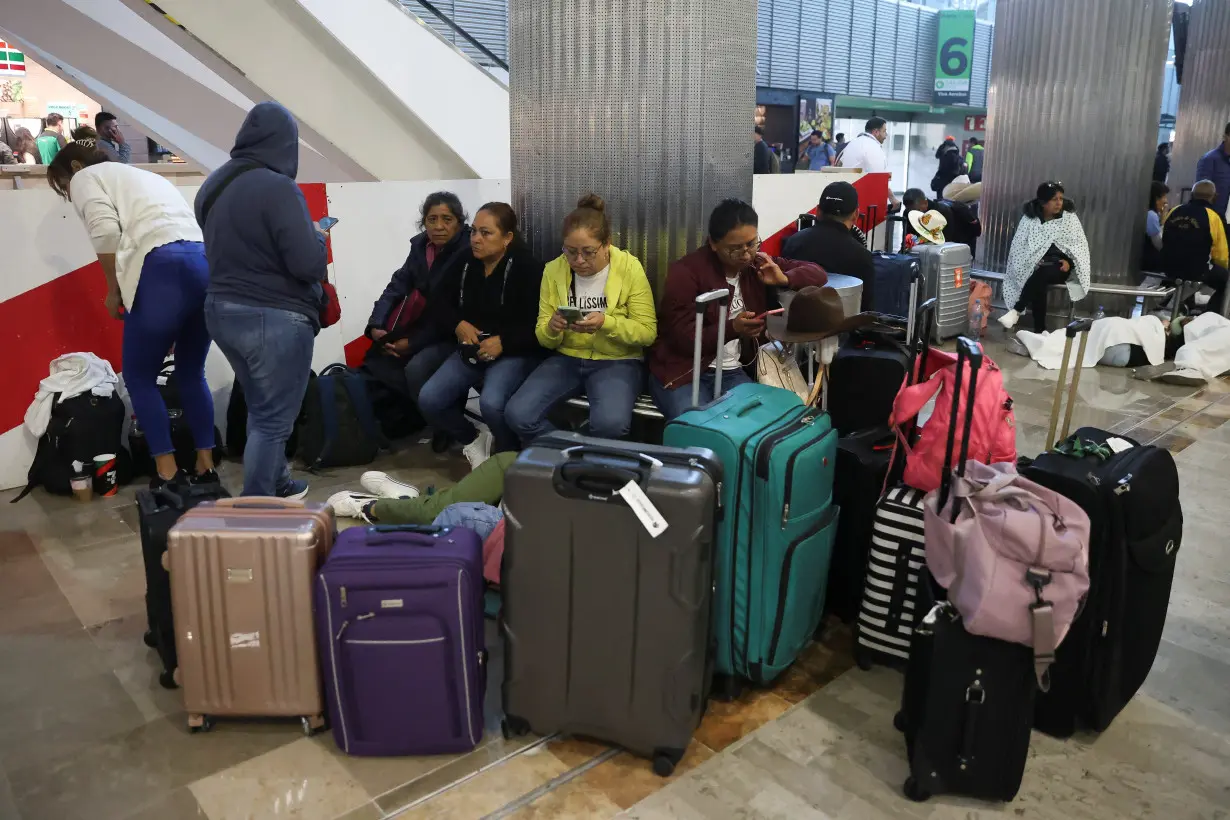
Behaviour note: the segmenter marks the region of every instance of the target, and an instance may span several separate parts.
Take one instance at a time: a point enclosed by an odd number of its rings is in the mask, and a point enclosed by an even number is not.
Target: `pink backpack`
[[[928,494],[924,504],[926,566],[939,584],[948,590],[948,599],[960,613],[968,632],[1031,646],[1034,650],[1035,672],[1042,692],[1050,688],[1046,673],[1056,648],[1066,635],[1089,589],[1088,563],[1091,525],[1087,514],[1074,501],[1017,474],[1013,464],[984,464],[971,460],[965,463],[965,475],[952,477],[952,502],[937,510],[942,490]]]
[[[938,393],[933,413],[922,429],[918,442],[912,448],[902,441],[906,454],[906,465],[903,480],[906,485],[929,493],[940,486],[951,416],[956,363],[953,354],[934,350],[928,353],[928,370],[935,359],[943,364],[927,381],[901,388],[896,398],[889,423],[899,430],[918,415],[924,406]],[[1015,463],[1017,458],[1015,421],[1011,398],[1004,389],[1001,371],[991,359],[984,355],[977,379],[974,413],[970,436],[969,459],[985,463]],[[969,376],[968,369],[963,376],[962,395],[958,418],[964,419],[968,402],[966,392]],[[958,424],[953,453],[960,453],[963,436],[963,427]]]
[[[505,517],[502,517],[483,543],[483,576],[493,586],[498,587],[500,583],[502,557],[504,549]]]

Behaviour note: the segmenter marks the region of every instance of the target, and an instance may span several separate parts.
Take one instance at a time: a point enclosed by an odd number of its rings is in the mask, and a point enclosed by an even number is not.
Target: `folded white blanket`
[[[1134,344],[1142,347],[1151,365],[1164,361],[1165,347],[1165,332],[1160,320],[1153,316],[1142,316],[1131,319],[1108,317],[1093,322],[1090,332],[1082,367],[1093,367],[1100,361],[1108,348],[1120,344]],[[1059,369],[1062,363],[1065,340],[1065,330],[1058,330],[1039,333],[1024,331],[1017,332],[1018,337],[1028,350],[1031,357],[1040,366],[1046,369]],[[1075,363],[1079,340],[1074,341],[1071,365]]]
[[[39,437],[46,431],[51,415],[54,395],[59,392],[61,401],[89,392],[102,396],[112,396],[118,384],[118,377],[108,362],[89,352],[68,353],[50,362],[48,377],[43,379],[35,396],[24,417],[24,423],[34,436]]]

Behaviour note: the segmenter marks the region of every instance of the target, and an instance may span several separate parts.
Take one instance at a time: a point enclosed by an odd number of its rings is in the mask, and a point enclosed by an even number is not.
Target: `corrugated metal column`
[[[984,236],[978,247],[984,267],[1003,271],[1022,205],[1043,181],[1060,180],[1076,203],[1090,244],[1093,281],[1125,283],[1132,281],[1140,252],[1168,42],[1170,0],[999,0],[995,23],[982,208]]]
[[[1191,188],[1195,180],[1196,165],[1201,156],[1218,145],[1226,125],[1230,120],[1230,0],[1197,0],[1192,6],[1183,81],[1180,92],[1171,170],[1168,181],[1172,191],[1172,201],[1177,202],[1182,188]]]
[[[582,193],[593,191],[606,199],[617,243],[640,258],[657,290],[670,262],[702,243],[709,210],[724,197],[751,198],[756,31],[756,4],[742,0],[510,0],[510,85],[513,197],[533,248],[545,260],[559,255],[561,221]]]

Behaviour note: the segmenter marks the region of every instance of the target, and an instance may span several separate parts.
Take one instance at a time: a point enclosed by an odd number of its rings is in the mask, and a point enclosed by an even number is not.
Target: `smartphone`
[[[582,313],[581,310],[575,307],[567,306],[558,306],[557,309],[561,316],[566,319],[569,323],[574,323],[580,321],[582,317]]]
[[[785,308],[778,308],[778,309],[767,311],[754,317],[757,320],[761,320],[768,316],[774,316],[782,314],[785,310]]]
[[[333,226],[337,224],[339,220],[338,218],[330,216],[325,216],[320,219],[318,224],[322,231],[329,232]]]

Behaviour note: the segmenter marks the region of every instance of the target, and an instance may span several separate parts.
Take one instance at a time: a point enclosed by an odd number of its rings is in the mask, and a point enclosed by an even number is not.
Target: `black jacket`
[[[519,239],[513,244],[490,276],[485,276],[483,266],[468,253],[460,269],[460,280],[441,315],[449,332],[453,332],[457,324],[464,320],[472,324],[482,333],[499,336],[505,353],[511,355],[531,355],[543,352],[535,333],[538,314],[541,283],[544,266]]]
[[[977,239],[981,236],[982,228],[980,221],[968,204],[940,199],[942,200],[930,200],[928,207],[937,211],[945,218],[947,225],[944,230],[946,241],[969,245],[972,253],[976,252]],[[908,219],[903,224],[907,234],[917,235]]]
[[[1165,182],[1169,172],[1171,164],[1168,154],[1159,151],[1155,155],[1152,177],[1154,181],[1161,182]]]
[[[754,144],[753,158],[754,162],[754,166],[753,170],[754,174],[766,174],[772,172],[772,150],[766,142],[762,139]]]
[[[811,262],[820,266],[829,274],[846,274],[860,279],[867,283],[863,290],[864,306],[870,298],[874,279],[874,264],[871,252],[853,236],[852,232],[845,225],[832,219],[821,217],[815,226],[801,231],[786,239],[782,247],[782,258]]]
[[[390,316],[414,290],[418,290],[427,301],[427,308],[406,334],[412,353],[437,342],[453,338],[453,326],[444,326],[432,308],[450,302],[458,285],[461,267],[469,255],[469,227],[464,225],[457,235],[437,252],[433,265],[428,269],[426,254],[428,239],[425,231],[412,238],[409,253],[403,265],[395,271],[389,283],[375,303],[367,325],[366,335],[370,336],[373,328],[385,328]]]
[[[965,171],[964,164],[958,147],[953,143],[946,141],[937,150],[935,155],[939,163],[938,170],[931,183],[933,191],[940,191]]]

